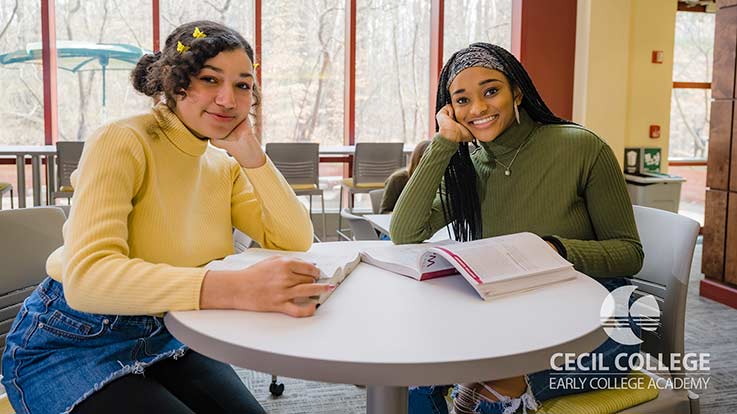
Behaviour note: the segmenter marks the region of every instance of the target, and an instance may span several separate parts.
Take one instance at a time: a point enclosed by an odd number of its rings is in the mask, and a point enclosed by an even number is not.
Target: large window
[[[445,4],[444,19],[444,42],[443,53],[445,62],[455,51],[466,47],[473,42],[482,42],[493,43],[511,51],[512,15],[512,0],[461,0],[453,1],[447,0]]]
[[[56,1],[57,74],[59,127],[59,140],[77,141],[86,139],[95,129],[111,120],[144,112],[151,103],[150,99],[137,93],[129,82],[130,72],[139,56],[152,47],[152,21],[150,0],[115,1],[111,0],[91,1]],[[126,56],[120,60],[114,56]]]
[[[0,63],[0,86],[2,84],[4,104],[0,108],[0,124],[2,128],[0,135],[0,145],[43,145],[44,139],[43,81],[42,69],[39,58],[36,62],[26,61],[5,65]],[[0,1],[0,54],[9,59],[21,53],[25,54],[26,49],[33,44],[41,42],[41,19],[40,2],[16,0],[14,1]],[[12,183],[16,191],[15,195],[17,198],[16,165],[4,163],[0,165],[0,181]],[[3,195],[4,208],[9,208],[8,196]],[[31,177],[30,165],[26,169],[26,176]],[[31,182],[27,179],[26,188],[31,187]]]
[[[676,25],[673,76],[674,88],[672,92],[669,159],[674,160],[680,159],[705,160],[707,155],[709,131],[710,103],[711,98],[710,85],[712,74],[715,15],[711,13],[693,12],[678,12],[676,16]]]
[[[705,199],[706,173],[706,162],[708,146],[711,96],[711,87],[715,18],[714,13],[678,11],[676,17],[673,76],[673,88],[671,102],[669,149],[669,173],[687,178],[682,187],[679,213],[695,219],[703,223]]]
[[[495,44],[511,51],[512,17],[512,0],[458,0],[458,1],[444,1],[443,48],[443,62],[447,62],[451,55],[457,51],[466,47],[475,42],[483,42]]]
[[[356,83],[355,87],[356,123],[355,129],[356,141],[393,142],[415,143],[428,137],[428,113],[430,18],[430,0],[374,0],[359,2],[357,13],[356,36]]]
[[[177,0],[160,0],[160,17],[161,21],[160,32],[161,47],[163,48],[167,35],[181,24],[197,20],[212,20],[226,25],[238,31],[253,45],[254,31],[253,25],[254,19],[254,9],[252,0],[213,0],[189,2]]]
[[[262,26],[263,42],[262,46],[263,120],[263,142],[318,142],[324,145],[343,145],[344,85],[344,60],[345,16],[344,0],[322,0],[311,2],[309,7],[295,7],[293,2],[285,0],[263,1]]]
[[[2,85],[4,105],[0,106],[0,122],[2,129],[0,136],[0,145],[42,145],[44,141],[43,79],[40,58],[35,61],[21,61],[9,65],[0,64],[0,84]],[[41,31],[40,1],[0,1],[0,55],[5,56],[4,61],[17,54],[24,54],[28,47],[37,47],[40,51]],[[0,175],[0,181],[14,182],[15,179],[4,179]]]

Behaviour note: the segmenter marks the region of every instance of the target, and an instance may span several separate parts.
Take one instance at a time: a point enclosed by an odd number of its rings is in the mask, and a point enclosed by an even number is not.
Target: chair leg
[[[690,414],[700,414],[700,399],[699,395],[696,394],[691,391],[688,391],[688,395],[690,408]]]
[[[343,217],[339,214],[342,210],[342,197],[344,185],[341,185],[339,193],[339,199],[338,218],[338,222],[336,230],[336,234],[339,242],[341,240],[342,218]]]
[[[308,211],[310,220],[313,225],[313,239],[314,239],[318,242],[320,242],[320,239],[314,233],[314,226],[312,210],[313,206],[312,201],[312,194],[308,194]]]
[[[336,232],[338,236],[339,241],[342,240],[350,241],[354,240],[354,236],[351,229],[351,236],[352,237],[348,237],[347,233],[350,229],[342,229],[342,216],[339,214],[342,210],[342,186],[341,188],[341,195],[339,208],[338,225]],[[353,210],[353,200],[354,194],[352,190],[348,187],[348,209],[351,213]]]
[[[324,241],[327,241],[326,236],[326,223],[325,210],[324,199],[324,195],[321,195],[321,202],[322,222],[322,236]]]
[[[270,393],[275,397],[278,397],[282,395],[284,391],[284,384],[282,383],[277,383],[277,377],[276,375],[272,375],[272,380],[270,385],[269,388]]]

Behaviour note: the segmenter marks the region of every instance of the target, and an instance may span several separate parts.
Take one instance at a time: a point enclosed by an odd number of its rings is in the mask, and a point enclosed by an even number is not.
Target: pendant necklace
[[[528,136],[524,143],[519,146],[509,164],[507,165],[499,161],[498,159],[494,158],[495,163],[496,163],[505,169],[504,174],[506,176],[510,176],[511,174],[511,168],[517,156],[521,150],[529,141],[529,134]]]

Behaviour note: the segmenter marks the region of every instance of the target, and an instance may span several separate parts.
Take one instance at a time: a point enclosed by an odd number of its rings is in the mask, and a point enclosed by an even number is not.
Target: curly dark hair
[[[458,150],[452,157],[444,175],[444,191],[441,187],[441,200],[445,219],[450,222],[456,240],[465,241],[483,238],[480,202],[476,187],[476,174],[470,155],[469,144],[465,142],[460,144]],[[573,123],[557,116],[550,110],[541,97],[524,67],[511,53],[499,46],[487,43],[478,42],[454,53],[444,65],[439,78],[436,103],[436,113],[446,105],[452,103],[448,83],[451,68],[455,60],[468,53],[481,52],[494,56],[502,65],[502,72],[508,79],[512,90],[519,88],[523,96],[520,106],[525,109],[533,120],[542,124],[571,124]],[[436,120],[436,131],[440,130]]]
[[[251,61],[254,62],[254,51],[248,42],[236,31],[224,25],[215,22],[202,20],[183,24],[176,28],[167,38],[163,50],[152,54],[146,54],[141,57],[131,73],[131,81],[134,88],[145,95],[156,98],[165,97],[168,106],[174,110],[176,104],[175,95],[183,96],[190,83],[190,77],[198,74],[207,60],[224,51],[243,49]],[[254,83],[254,106],[258,105],[260,101],[257,87]],[[199,38],[192,37],[196,27],[207,36]],[[190,49],[181,54],[177,48],[179,42]]]

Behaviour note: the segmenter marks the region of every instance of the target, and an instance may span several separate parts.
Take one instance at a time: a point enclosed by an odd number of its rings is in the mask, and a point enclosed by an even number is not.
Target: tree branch
[[[15,3],[12,11],[10,17],[7,22],[4,26],[2,30],[0,30],[0,40],[4,36],[9,27],[17,13],[18,8],[19,4],[18,0],[15,0]]]

